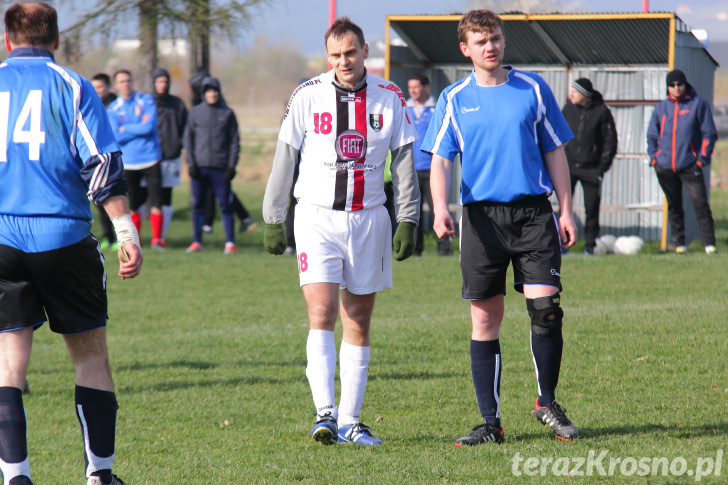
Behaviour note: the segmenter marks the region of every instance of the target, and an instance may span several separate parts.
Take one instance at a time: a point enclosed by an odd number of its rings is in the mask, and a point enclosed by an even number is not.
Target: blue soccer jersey
[[[56,64],[50,52],[35,48],[16,48],[0,66],[0,243],[29,252],[47,251],[78,242],[89,234],[91,217],[89,199],[99,203],[114,195],[127,193],[119,147],[114,137],[104,106],[89,81],[71,71]]]
[[[458,153],[461,157],[462,177],[460,200],[462,204],[483,201],[506,203],[532,196],[552,193],[553,186],[542,156],[569,141],[573,136],[549,87],[540,76],[508,67],[508,82],[497,86],[478,86],[474,73],[446,88],[440,96],[421,149],[452,161]]]
[[[121,146],[125,167],[129,170],[146,168],[162,160],[161,145],[159,141],[157,129],[157,113],[154,98],[148,94],[133,91],[131,98],[127,100],[119,96],[108,106],[107,111],[116,137]]]

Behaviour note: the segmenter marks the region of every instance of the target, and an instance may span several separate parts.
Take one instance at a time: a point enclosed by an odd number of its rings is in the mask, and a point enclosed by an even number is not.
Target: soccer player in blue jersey
[[[162,194],[162,173],[161,168],[162,152],[157,130],[157,112],[153,96],[133,90],[133,79],[130,71],[123,69],[116,72],[113,77],[118,96],[106,109],[116,138],[121,146],[124,162],[124,174],[128,182],[131,217],[140,235],[142,217],[139,209],[145,201],[145,192],[141,184],[143,178],[146,184],[146,204],[150,208],[149,215],[152,236],[150,245],[154,249],[164,250],[166,246],[162,239],[163,215],[161,208]]]
[[[559,305],[561,249],[572,247],[578,237],[572,215],[569,172],[563,145],[573,137],[548,85],[537,75],[502,65],[505,43],[501,19],[489,10],[474,10],[466,13],[460,21],[458,31],[461,52],[473,62],[473,71],[469,76],[447,87],[440,95],[434,116],[422,145],[422,150],[432,153],[431,188],[435,214],[434,229],[438,237],[454,235],[454,223],[447,209],[447,189],[452,160],[459,154],[462,168],[461,268],[463,279],[462,298],[470,301],[472,328],[470,349],[472,376],[483,424],[476,426],[471,433],[456,440],[455,446],[474,445],[486,442],[502,443],[504,438],[500,420],[500,392],[501,358],[499,331],[503,317],[506,274],[509,264],[513,264],[515,289],[524,294],[531,323],[531,346],[538,384],[538,397],[532,414],[544,424],[549,424],[558,439],[569,441],[577,437],[578,431],[555,399],[563,345],[561,328],[563,312]],[[560,218],[555,218],[548,197],[554,191],[560,204]]]
[[[57,12],[46,3],[14,3],[5,14],[5,44],[10,56],[0,65],[0,250],[0,467],[5,485],[30,485],[25,414],[21,392],[26,376],[34,331],[47,320],[52,331],[62,334],[76,372],[75,405],[83,436],[87,484],[124,484],[112,473],[117,406],[108,360],[105,330],[107,316],[106,273],[98,241],[90,233],[91,212],[88,199],[103,206],[113,222],[119,244],[120,278],[134,278],[141,270],[142,252],[128,209],[121,154],[102,103],[89,81],[54,62],[53,52],[59,46]]]

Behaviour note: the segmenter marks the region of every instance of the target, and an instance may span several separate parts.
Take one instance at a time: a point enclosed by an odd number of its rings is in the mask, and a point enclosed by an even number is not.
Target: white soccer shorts
[[[392,240],[391,225],[388,213],[384,206],[353,212],[339,211],[299,202],[295,210],[295,234],[300,282],[301,286],[312,283],[339,283],[341,288],[345,288],[351,293],[359,295],[374,293],[392,287]]]

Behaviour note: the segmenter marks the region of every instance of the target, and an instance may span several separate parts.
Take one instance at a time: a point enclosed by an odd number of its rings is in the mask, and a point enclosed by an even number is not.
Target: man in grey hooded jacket
[[[202,250],[202,225],[204,217],[207,190],[213,190],[220,204],[226,235],[225,254],[235,253],[234,223],[230,192],[230,183],[236,172],[236,167],[239,155],[239,129],[235,114],[224,102],[221,97],[219,80],[213,77],[207,77],[202,81],[203,102],[193,107],[190,112],[184,136],[184,145],[189,173],[192,180],[192,189],[194,201],[193,219],[194,241],[188,248],[187,252],[198,252]]]

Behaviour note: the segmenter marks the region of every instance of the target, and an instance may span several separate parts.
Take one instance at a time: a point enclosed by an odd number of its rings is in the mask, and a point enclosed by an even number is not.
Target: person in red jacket
[[[668,97],[656,105],[648,127],[647,142],[651,165],[655,167],[657,178],[668,202],[668,218],[672,235],[672,241],[678,254],[686,253],[685,229],[682,190],[684,188],[694,208],[706,254],[716,254],[714,222],[708,200],[707,188],[703,176],[703,168],[709,164],[717,136],[714,122],[709,104],[698,95],[681,70],[676,69],[668,73],[666,81]]]

